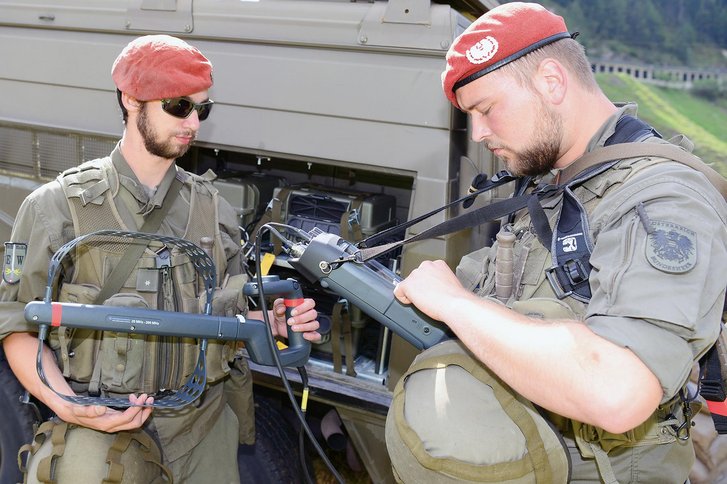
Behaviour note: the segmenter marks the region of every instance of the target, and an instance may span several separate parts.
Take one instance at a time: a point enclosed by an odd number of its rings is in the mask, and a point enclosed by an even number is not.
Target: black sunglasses
[[[166,113],[179,118],[186,118],[191,114],[193,110],[197,111],[199,120],[202,121],[206,120],[209,115],[214,103],[211,99],[200,103],[196,103],[187,98],[179,97],[180,98],[163,99],[161,100],[162,108]]]

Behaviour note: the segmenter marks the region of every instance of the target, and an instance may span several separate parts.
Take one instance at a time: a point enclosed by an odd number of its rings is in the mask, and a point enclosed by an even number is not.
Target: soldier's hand
[[[124,430],[133,430],[141,427],[151,414],[152,407],[145,407],[140,405],[148,405],[153,403],[153,398],[145,394],[138,395],[130,394],[128,399],[134,406],[129,407],[122,411],[100,405],[71,405],[71,418],[63,418],[68,422],[73,423],[96,430],[107,432],[116,432]]]
[[[277,298],[273,304],[271,323],[274,335],[278,336],[287,337],[289,328],[297,332],[302,332],[305,339],[312,342],[320,341],[321,336],[317,331],[320,325],[317,319],[317,312],[315,309],[315,301],[309,298],[305,298],[301,304],[292,309],[292,317],[286,321],[285,316],[285,306],[283,298]]]
[[[397,299],[404,304],[412,304],[429,316],[436,320],[443,321],[452,305],[462,298],[476,298],[472,292],[466,290],[446,263],[441,260],[434,261],[424,261],[418,268],[414,270],[394,288],[394,294]]]

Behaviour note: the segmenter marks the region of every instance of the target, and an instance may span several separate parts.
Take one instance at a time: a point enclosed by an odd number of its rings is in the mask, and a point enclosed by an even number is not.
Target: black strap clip
[[[581,259],[569,259],[562,264],[551,267],[545,270],[546,276],[558,299],[563,299],[573,294],[576,288],[584,283],[588,283],[589,271]]]

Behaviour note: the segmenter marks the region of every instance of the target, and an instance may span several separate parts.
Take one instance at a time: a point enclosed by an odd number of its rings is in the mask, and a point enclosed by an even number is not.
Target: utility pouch
[[[224,287],[215,289],[212,300],[212,315],[231,317],[244,312],[244,297],[241,290],[247,281],[247,274],[239,274],[226,279]],[[209,340],[207,351],[207,382],[212,383],[222,378],[230,372],[229,362],[233,360],[235,353],[235,347],[233,342]],[[198,312],[203,314],[207,296],[203,294],[198,299]]]
[[[517,312],[526,316],[538,319],[551,320],[578,320],[576,313],[563,301],[551,298],[538,297],[525,300],[515,301],[512,304],[512,309]]]
[[[230,370],[229,377],[224,383],[224,393],[228,404],[235,414],[238,420],[239,438],[239,443],[246,445],[254,444],[255,440],[255,414],[253,394],[253,383],[252,374],[245,358],[235,358],[230,365]]]
[[[91,378],[96,354],[99,348],[102,332],[83,329],[73,329],[61,326],[50,331],[49,336],[49,346],[54,350],[59,365],[64,376],[74,381],[88,382]],[[93,304],[100,290],[97,286],[88,284],[77,284],[65,283],[60,287],[59,301],[83,304]]]
[[[105,331],[101,340],[98,357],[94,363],[94,369],[91,379],[89,389],[89,394],[99,394],[100,390],[109,391],[116,393],[133,393],[139,391],[146,393],[151,393],[155,391],[155,375],[158,371],[156,354],[158,350],[158,344],[154,339],[141,334]],[[130,293],[121,293],[109,297],[103,304],[107,306],[126,307],[148,309],[148,304],[141,295]]]
[[[607,453],[617,448],[655,445],[672,443],[677,440],[676,433],[668,431],[663,431],[662,428],[669,428],[676,425],[677,420],[666,420],[655,412],[645,422],[633,429],[621,434],[614,434],[593,426],[575,421],[571,421],[576,443],[582,456],[586,458],[593,458],[594,454],[591,444],[596,444]]]
[[[50,420],[41,425],[35,435],[32,443],[22,447],[19,453],[19,465],[24,474],[24,483],[55,483],[96,482],[125,484],[140,483],[159,484],[164,483],[169,484],[173,482],[171,471],[162,464],[161,452],[155,441],[142,430],[107,433],[96,431],[57,420]]]

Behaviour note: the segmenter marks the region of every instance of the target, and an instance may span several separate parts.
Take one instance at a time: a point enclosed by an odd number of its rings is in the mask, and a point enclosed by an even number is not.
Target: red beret
[[[209,89],[212,84],[212,64],[199,50],[180,39],[166,35],[148,35],[133,40],[124,48],[115,61],[112,68],[112,78],[118,89],[141,101],[145,101],[185,96]]]
[[[568,32],[563,18],[550,12],[539,4],[514,2],[501,5],[489,11],[474,22],[454,41],[446,56],[447,66],[442,75],[442,81],[444,93],[455,107],[459,108],[455,94],[457,89],[510,62],[543,46],[558,40],[572,37]]]

